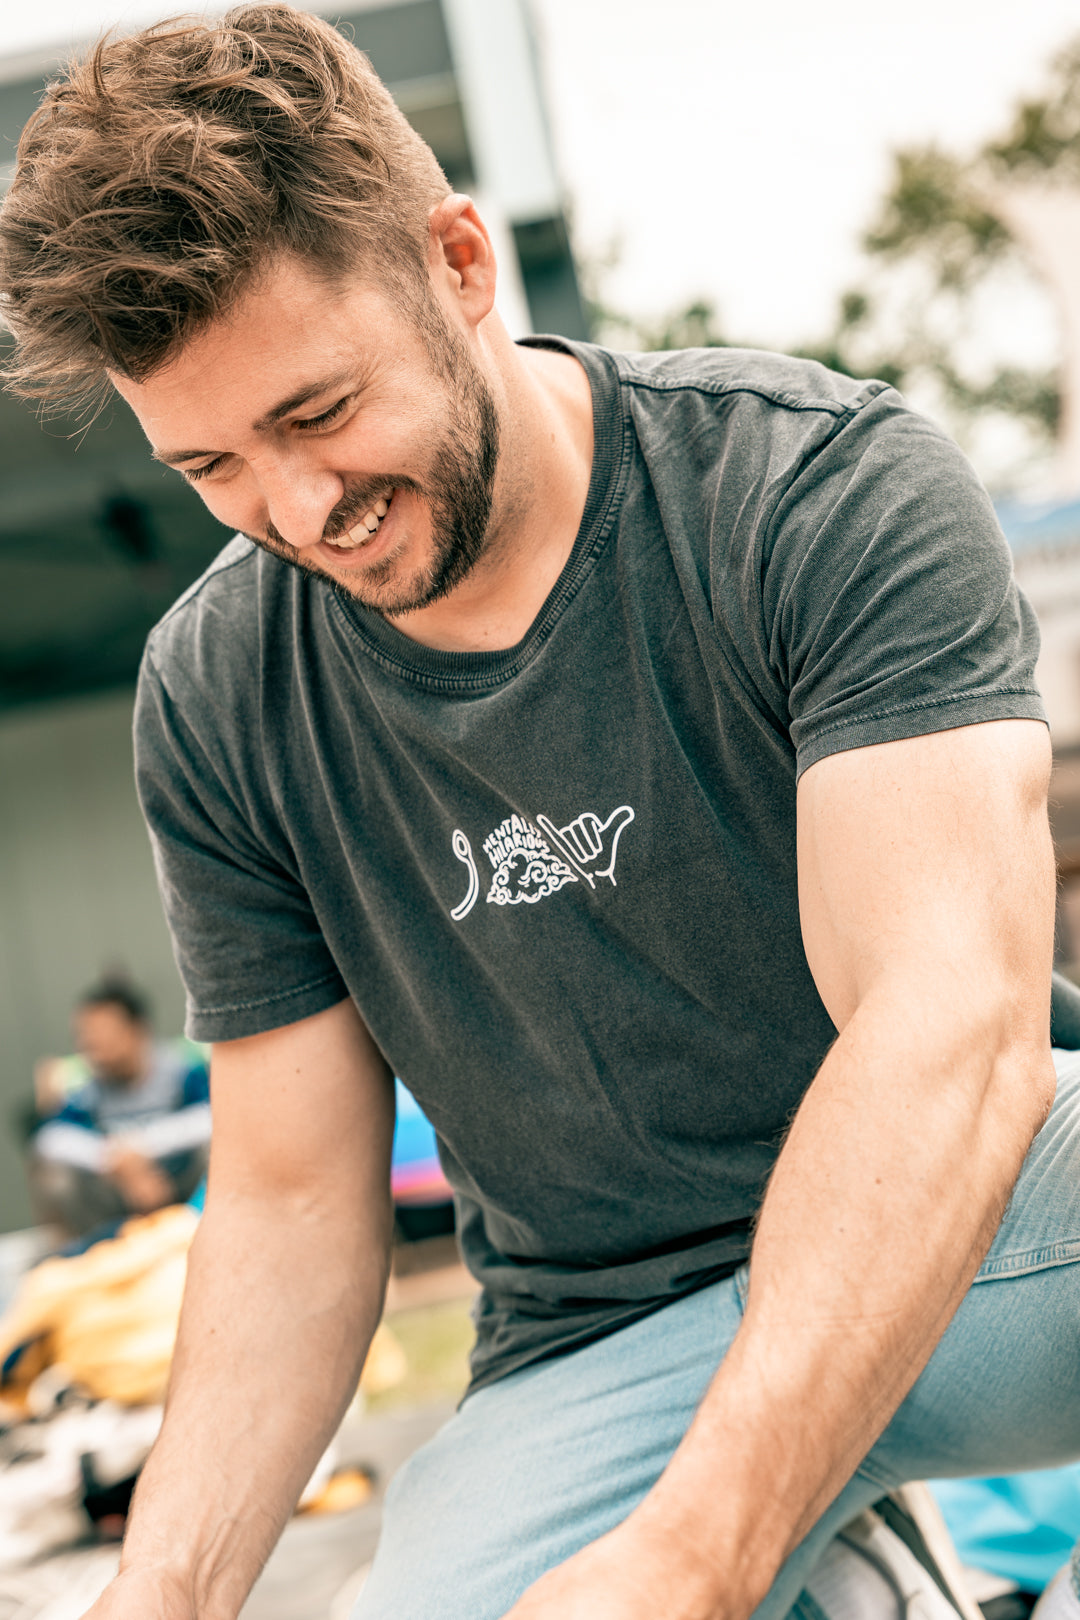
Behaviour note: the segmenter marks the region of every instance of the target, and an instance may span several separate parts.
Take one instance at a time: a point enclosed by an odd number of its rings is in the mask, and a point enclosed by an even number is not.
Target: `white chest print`
[[[584,812],[562,827],[556,827],[547,816],[537,815],[537,825],[516,813],[504,819],[482,844],[493,869],[493,877],[486,901],[499,905],[534,904],[568,884],[584,881],[595,889],[597,878],[606,878],[615,886],[614,871],[619,840],[625,827],[635,818],[632,807],[622,804],[603,821],[594,812]],[[468,870],[468,888],[464,899],[449,913],[455,921],[464,920],[480,896],[480,878],[470,841],[460,829],[453,830],[452,851]]]

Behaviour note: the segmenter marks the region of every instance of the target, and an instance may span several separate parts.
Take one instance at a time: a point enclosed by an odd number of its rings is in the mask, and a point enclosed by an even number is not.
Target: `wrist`
[[[247,1593],[226,1594],[214,1589],[201,1590],[197,1565],[172,1559],[159,1561],[139,1556],[130,1556],[125,1548],[119,1571],[111,1589],[123,1594],[134,1615],[165,1620],[224,1620],[236,1620]]]
[[[196,1601],[192,1583],[179,1571],[170,1567],[127,1563],[122,1559],[119,1571],[90,1613],[88,1620],[96,1620],[100,1613],[102,1620],[127,1620],[128,1616],[142,1620],[201,1620],[202,1613]]]
[[[669,1579],[682,1596],[688,1614],[700,1612],[711,1620],[746,1620],[766,1596],[783,1558],[783,1552],[774,1548],[766,1511],[748,1520],[745,1495],[733,1485],[721,1492],[716,1490],[716,1474],[691,1491],[682,1477],[673,1478],[666,1472],[626,1522],[626,1528],[636,1537],[660,1550],[669,1567]]]
[[[725,1556],[724,1542],[714,1523],[703,1523],[700,1516],[676,1512],[664,1498],[657,1499],[651,1492],[617,1531],[625,1536],[627,1558],[659,1572],[657,1584],[666,1594],[667,1613],[691,1620],[747,1620],[765,1592],[755,1592],[740,1578],[736,1559]]]

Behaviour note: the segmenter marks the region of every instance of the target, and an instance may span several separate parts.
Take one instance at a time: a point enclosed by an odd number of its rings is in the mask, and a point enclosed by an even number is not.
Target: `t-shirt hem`
[[[797,778],[819,760],[833,754],[885,742],[902,740],[968,725],[1003,719],[1035,719],[1047,724],[1044,704],[1038,692],[1031,688],[1000,688],[993,692],[921,699],[864,715],[834,721],[817,731],[797,747]]]
[[[552,1323],[559,1328],[542,1343],[518,1343],[517,1347],[492,1349],[478,1336],[471,1355],[470,1378],[463,1401],[480,1390],[543,1362],[561,1359],[611,1336],[691,1296],[731,1278],[745,1262],[744,1254],[708,1268],[692,1282],[667,1293],[633,1301],[607,1301],[605,1314],[598,1320],[593,1315],[587,1325],[575,1326],[574,1313],[570,1311]]]
[[[263,1033],[301,1020],[326,1010],[348,997],[348,989],[336,972],[292,989],[269,996],[209,1009],[196,1009],[189,1006],[185,1027],[188,1038],[201,1041],[216,1041],[236,1039]]]

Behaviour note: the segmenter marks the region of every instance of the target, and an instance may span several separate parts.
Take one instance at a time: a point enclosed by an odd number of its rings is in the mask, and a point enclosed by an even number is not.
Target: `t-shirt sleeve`
[[[1035,614],[1014,585],[1010,555],[988,497],[961,451],[889,389],[856,410],[799,470],[775,509],[762,558],[763,604],[770,665],[787,694],[788,721],[799,773],[830,753],[996,719],[1046,717],[1033,675],[1039,644]]]
[[[348,993],[323,938],[307,894],[285,848],[273,848],[270,837],[261,835],[230,764],[216,755],[212,739],[202,737],[173,698],[148,651],[140,675],[135,716],[136,783],[150,833],[160,890],[187,999],[186,1032],[192,1039],[210,1041],[233,1039],[290,1024],[336,1004]]]

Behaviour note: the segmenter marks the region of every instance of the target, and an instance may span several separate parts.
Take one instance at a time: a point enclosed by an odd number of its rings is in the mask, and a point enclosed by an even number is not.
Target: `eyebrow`
[[[292,412],[316,397],[343,385],[353,374],[351,368],[339,371],[329,376],[302,387],[272,408],[252,424],[254,433],[264,433]],[[153,448],[151,452],[151,458],[166,465],[175,467],[194,460],[215,456],[222,453],[214,450],[200,449],[177,451],[166,451]]]

